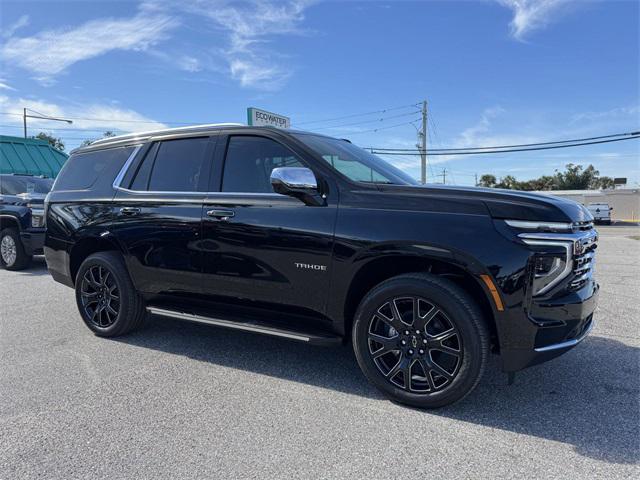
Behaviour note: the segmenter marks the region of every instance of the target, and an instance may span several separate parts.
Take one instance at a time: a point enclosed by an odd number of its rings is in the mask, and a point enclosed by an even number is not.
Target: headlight
[[[540,295],[548,291],[569,275],[571,273],[573,265],[573,242],[552,241],[523,239],[526,244],[536,247],[536,252],[533,259],[533,296]]]
[[[31,213],[31,226],[35,228],[40,228],[44,227],[44,210],[37,209],[39,210],[32,210]]]
[[[575,226],[571,223],[553,222],[523,221],[519,220],[505,220],[505,223],[511,227],[520,230],[544,232],[572,232]]]

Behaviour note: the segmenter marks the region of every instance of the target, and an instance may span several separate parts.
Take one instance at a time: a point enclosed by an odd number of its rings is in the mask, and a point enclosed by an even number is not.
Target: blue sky
[[[25,106],[45,114],[74,118],[73,125],[30,120],[30,134],[45,130],[62,137],[69,149],[107,129],[124,132],[190,123],[245,122],[248,105],[289,115],[294,126],[350,139],[362,146],[410,148],[416,144],[414,104],[427,98],[430,112],[430,147],[484,146],[576,138],[640,130],[640,1],[543,0],[310,2],[304,1],[71,1],[2,1],[0,8],[0,133],[22,135],[20,114]],[[441,180],[442,169],[447,168],[447,181],[471,185],[474,173],[512,174],[521,180],[550,173],[570,162],[594,165],[604,175],[629,177],[631,182],[640,182],[640,140],[533,153],[430,158],[430,180]],[[419,176],[419,159],[412,157],[388,157],[414,176]],[[378,113],[331,121],[318,121],[374,111]]]

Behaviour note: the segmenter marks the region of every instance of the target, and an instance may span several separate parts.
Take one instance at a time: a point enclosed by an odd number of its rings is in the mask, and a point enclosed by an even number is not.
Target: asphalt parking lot
[[[114,341],[95,337],[80,322],[72,290],[52,281],[41,257],[27,272],[0,271],[0,479],[52,478],[382,478],[510,478],[526,476],[540,478],[629,478],[639,476],[640,444],[640,227],[601,227],[597,273],[602,291],[593,333],[578,347],[561,358],[519,373],[513,386],[508,386],[494,359],[480,386],[462,402],[439,411],[419,411],[390,403],[365,381],[349,348],[320,348],[263,336],[151,317],[142,330]]]

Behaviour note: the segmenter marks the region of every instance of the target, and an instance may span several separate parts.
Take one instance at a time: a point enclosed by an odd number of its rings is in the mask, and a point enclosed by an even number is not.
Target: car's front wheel
[[[6,228],[0,232],[0,265],[9,270],[21,270],[27,268],[33,257],[27,254],[22,244],[19,232],[14,228]]]
[[[429,274],[407,274],[392,278],[375,287],[362,301],[356,314],[353,329],[353,344],[358,362],[366,377],[384,393],[392,399],[405,404],[425,408],[437,408],[460,400],[475,388],[484,370],[489,351],[489,334],[480,309],[466,292],[448,279]]]
[[[77,306],[85,324],[98,336],[113,337],[127,333],[140,326],[145,317],[145,306],[143,300],[136,290],[131,280],[121,255],[115,252],[108,251],[93,254],[86,258],[80,267],[76,276],[75,286]]]

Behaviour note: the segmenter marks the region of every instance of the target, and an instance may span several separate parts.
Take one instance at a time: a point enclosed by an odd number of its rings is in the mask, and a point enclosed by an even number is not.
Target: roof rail
[[[218,123],[216,124],[204,124],[181,127],[162,129],[140,132],[135,132],[127,134],[103,138],[92,142],[91,145],[98,145],[104,143],[108,143],[129,138],[151,136],[155,134],[162,134],[181,131],[188,132],[191,130],[215,127],[238,126],[245,126],[244,124],[238,123]]]

